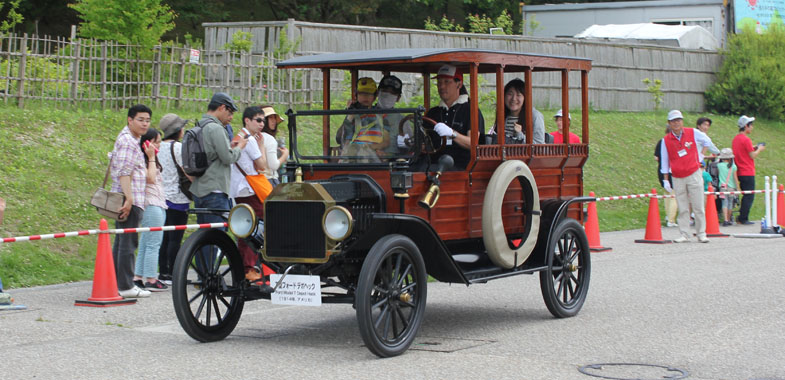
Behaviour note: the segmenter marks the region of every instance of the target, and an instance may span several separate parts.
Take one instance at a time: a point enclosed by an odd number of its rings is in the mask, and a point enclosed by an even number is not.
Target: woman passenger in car
[[[523,80],[516,78],[507,83],[504,88],[504,109],[505,121],[504,125],[505,141],[506,144],[521,144],[525,143],[525,133],[524,129],[525,121],[525,112],[522,112],[525,98],[525,84]],[[546,136],[543,115],[532,106],[533,136],[533,144],[542,144],[546,143]],[[491,143],[497,143],[497,121],[488,133],[491,138]]]

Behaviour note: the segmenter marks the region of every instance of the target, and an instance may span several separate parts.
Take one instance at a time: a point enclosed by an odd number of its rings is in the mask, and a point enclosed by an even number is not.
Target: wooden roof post
[[[562,104],[561,108],[563,117],[562,116],[562,120],[563,132],[562,130],[563,142],[565,144],[569,144],[569,128],[570,124],[569,109],[569,69],[561,70],[561,80]]]
[[[470,149],[470,162],[474,162],[476,159],[476,150],[473,148],[478,145],[479,135],[479,109],[478,105],[479,101],[478,76],[478,70],[479,62],[472,62],[470,65],[470,80],[471,90],[470,97],[471,127],[470,131],[471,145],[472,149]]]
[[[504,112],[504,65],[498,65],[496,68],[496,115],[496,133],[499,145],[503,145],[505,142],[505,134],[504,129],[506,122]],[[501,157],[501,150],[500,155]]]
[[[589,95],[588,70],[581,70],[581,82],[582,104],[582,141],[585,145],[589,143]]]
[[[533,144],[533,130],[532,99],[532,68],[528,65],[524,70],[525,92],[524,97],[525,95],[523,110],[521,110],[525,112],[525,131],[526,136],[525,143],[529,144]]]

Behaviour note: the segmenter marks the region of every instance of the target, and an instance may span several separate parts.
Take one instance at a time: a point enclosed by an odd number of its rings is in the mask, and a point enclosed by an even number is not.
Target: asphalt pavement
[[[262,300],[247,303],[236,330],[224,341],[205,344],[194,341],[183,332],[175,316],[170,292],[158,293],[133,305],[107,308],[74,307],[74,300],[90,297],[92,282],[7,290],[27,311],[0,311],[0,379],[400,379],[521,379],[586,380],[602,378],[641,379],[683,378],[692,379],[785,379],[785,239],[713,238],[709,244],[636,244],[634,240],[643,238],[644,230],[601,233],[602,244],[613,251],[592,253],[591,285],[586,303],[578,316],[566,319],[553,319],[542,301],[537,275],[513,277],[470,286],[429,283],[426,316],[414,345],[404,355],[379,360],[363,346],[352,307],[348,305],[324,305],[320,307],[280,306]],[[758,233],[760,226],[734,226],[720,228],[727,233]],[[662,228],[665,239],[678,237],[676,228]]]

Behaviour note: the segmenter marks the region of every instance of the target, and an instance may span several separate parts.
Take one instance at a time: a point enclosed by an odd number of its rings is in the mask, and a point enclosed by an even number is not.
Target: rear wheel
[[[370,351],[381,357],[397,356],[405,352],[412,343],[423,319],[426,301],[427,276],[424,262],[417,246],[407,237],[400,235],[389,235],[379,240],[371,249],[362,266],[355,298],[358,323],[363,340]]]
[[[194,339],[203,342],[208,342],[222,340],[231,333],[236,326],[242,313],[244,302],[243,294],[244,268],[240,255],[234,242],[224,231],[216,229],[201,229],[192,234],[178,252],[173,272],[173,281],[172,285],[174,309],[178,319],[185,332]],[[225,259],[227,265],[221,266]]]
[[[548,309],[556,318],[572,317],[579,312],[587,296],[591,270],[589,245],[583,227],[575,220],[568,217],[559,221],[548,245],[547,259],[546,263],[547,269],[540,272],[540,281],[543,298]]]

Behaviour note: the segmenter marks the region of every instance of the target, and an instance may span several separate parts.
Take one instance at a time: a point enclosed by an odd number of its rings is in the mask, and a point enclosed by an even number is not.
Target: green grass
[[[99,217],[88,203],[90,196],[101,183],[107,164],[106,153],[111,150],[115,138],[125,123],[125,111],[104,110],[96,111],[67,110],[40,106],[24,109],[13,106],[0,106],[0,196],[7,201],[4,223],[0,228],[0,236],[5,237],[70,231],[97,228]],[[666,122],[665,113],[591,112],[591,139],[590,158],[585,167],[585,192],[593,191],[599,196],[645,193],[658,186],[653,157],[654,144],[662,137]],[[16,243],[0,244],[0,274],[6,287],[14,288],[92,279],[97,237],[89,236]],[[763,176],[779,174],[785,182],[785,174],[779,159],[785,156],[785,123],[759,120],[752,135],[753,142],[766,141],[768,149],[758,157],[757,188],[763,188]],[[648,200],[602,201],[598,206],[601,231],[607,231],[645,227]],[[715,121],[709,133],[719,148],[728,147],[736,133],[736,117],[708,115]],[[763,197],[757,196],[750,220],[759,220],[763,213]],[[173,110],[154,110],[153,125],[166,113]],[[192,120],[200,116],[198,112],[188,111],[177,114]],[[493,123],[491,109],[483,109],[487,126]],[[580,128],[579,113],[574,111],[573,133]],[[546,128],[549,132],[556,129],[552,119],[547,117]],[[685,114],[689,126],[701,115]],[[242,125],[237,113],[233,125]],[[554,110],[540,110],[547,116],[552,115]],[[321,142],[317,136],[312,141]]]

